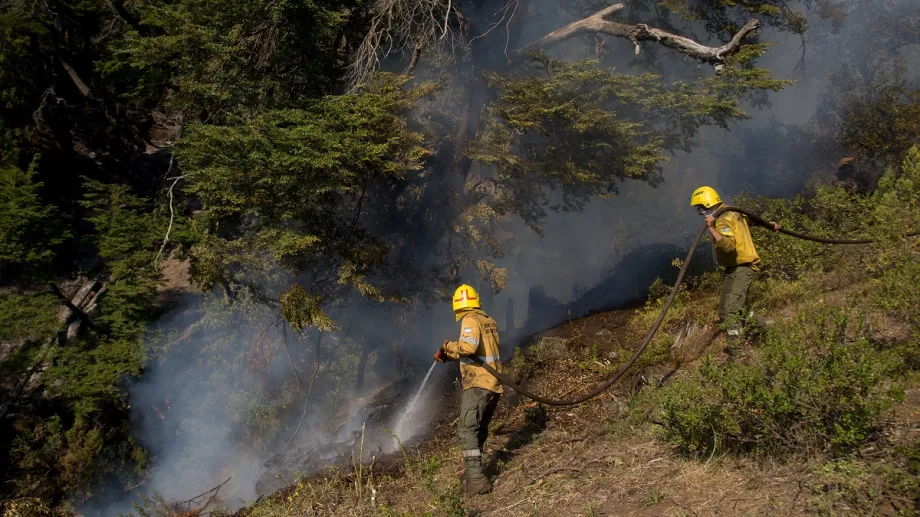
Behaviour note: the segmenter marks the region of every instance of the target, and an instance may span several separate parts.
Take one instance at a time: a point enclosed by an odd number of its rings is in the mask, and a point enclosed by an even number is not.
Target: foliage
[[[808,24],[804,13],[791,8],[781,0],[720,0],[712,2],[688,2],[684,0],[663,0],[661,5],[689,20],[697,20],[705,22],[707,30],[713,33],[720,34],[725,38],[729,37],[740,28],[744,21],[736,17],[736,13],[744,13],[744,15],[766,20],[769,24],[782,30],[788,30],[796,34],[803,34]],[[803,3],[808,7],[815,2],[807,0]]]
[[[734,203],[811,235],[844,238],[872,237],[879,242],[855,248],[814,246],[767,231],[754,235],[769,277],[767,284],[756,288],[773,297],[793,296],[803,301],[802,294],[827,289],[828,273],[839,283],[842,277],[857,280],[869,273],[876,279],[869,283],[860,310],[819,308],[810,303],[796,320],[770,330],[758,345],[756,362],[717,367],[708,359],[693,377],[676,381],[659,392],[647,390],[636,407],[657,408],[662,437],[687,454],[708,455],[718,450],[775,455],[829,451],[838,454],[855,451],[878,430],[881,412],[900,397],[894,377],[918,364],[917,333],[912,330],[894,342],[881,338],[863,322],[869,321],[863,311],[884,312],[913,329],[917,321],[917,276],[915,238],[904,239],[904,233],[920,226],[917,210],[920,150],[912,148],[899,168],[889,170],[870,196],[853,195],[834,187],[819,187],[812,195],[783,200],[742,196]],[[650,300],[660,300],[667,289],[662,285],[652,289]]]
[[[145,454],[131,440],[124,382],[126,377],[140,374],[144,362],[141,337],[155,312],[152,304],[159,280],[159,272],[153,264],[159,232],[156,218],[142,201],[129,193],[128,187],[89,181],[84,205],[95,233],[89,239],[96,245],[102,277],[107,277],[105,291],[93,316],[98,328],[65,339],[57,334],[65,327],[56,318],[60,302],[48,293],[2,293],[3,320],[17,318],[4,330],[2,338],[24,339],[28,345],[20,348],[3,366],[6,371],[24,375],[36,368],[42,368],[43,411],[19,416],[14,421],[9,452],[16,495],[54,501],[64,492],[78,501],[88,497],[97,481],[105,476],[123,480],[145,464]],[[28,343],[41,342],[41,349]]]
[[[779,222],[783,227],[819,237],[842,239],[876,238],[880,243],[874,246],[882,253],[853,254],[850,247],[824,245],[788,237],[772,232],[755,229],[755,240],[763,260],[765,273],[769,276],[786,280],[799,278],[809,272],[834,268],[843,271],[846,264],[862,260],[858,274],[864,274],[866,270],[876,273],[893,266],[897,269],[887,273],[891,288],[896,289],[897,282],[903,281],[905,286],[911,285],[909,269],[915,261],[911,259],[915,252],[907,250],[899,244],[903,235],[920,227],[917,202],[920,192],[920,151],[915,147],[905,154],[904,161],[899,168],[891,168],[881,178],[875,191],[869,196],[849,193],[842,189],[831,186],[821,186],[811,195],[800,195],[791,200],[773,199],[743,195],[733,200],[733,204],[760,214],[766,219]],[[908,305],[912,302],[908,299],[904,301]],[[892,280],[899,275],[901,280]]]
[[[902,506],[900,502],[917,505],[920,492],[920,472],[917,462],[920,457],[920,441],[916,440],[909,444],[893,447],[887,456],[879,459],[848,456],[832,460],[813,469],[816,480],[810,485],[813,495],[808,502],[822,515],[834,515],[844,507],[864,513],[870,513],[881,504],[892,499],[898,500],[898,507]],[[910,515],[910,509],[903,509],[899,515]]]
[[[51,294],[28,295],[12,293],[0,292],[0,342],[15,341],[35,342],[46,338],[59,330],[60,325],[57,320],[59,301]]]
[[[36,497],[25,497],[21,498],[10,499],[0,502],[0,509],[5,517],[70,517],[71,513],[67,508],[56,508],[52,509],[48,502]]]
[[[908,86],[903,68],[879,74],[871,83],[865,83],[852,70],[843,69],[832,79],[840,85],[839,98],[835,100],[839,106],[831,123],[840,129],[836,137],[836,145],[852,155],[860,156],[881,167],[894,166],[920,138],[920,90]]]
[[[99,322],[106,324],[114,336],[127,338],[136,337],[146,329],[145,323],[153,316],[153,298],[160,281],[160,273],[154,263],[164,224],[150,211],[146,202],[131,193],[128,186],[87,181],[85,200],[81,203],[88,211],[87,220],[95,226],[95,234],[91,237],[109,277],[102,303],[102,315]]]
[[[846,310],[826,309],[804,317],[780,330],[771,331],[760,348],[758,364],[720,367],[710,362],[705,364],[693,379],[679,381],[656,394],[661,404],[662,437],[687,454],[709,455],[716,450],[778,454],[819,450],[852,451],[877,431],[878,415],[898,397],[887,381],[899,363],[892,353],[877,350],[866,336],[865,330],[851,323],[859,317]]]
[[[655,75],[614,74],[589,63],[566,65],[540,57],[536,71],[489,76],[498,95],[484,133],[471,149],[465,131],[476,126],[477,103],[439,104],[445,98],[471,99],[482,59],[426,54],[455,92],[385,74],[363,90],[339,96],[341,71],[367,31],[371,3],[318,0],[186,0],[118,1],[9,0],[0,13],[0,340],[16,341],[16,352],[2,365],[4,375],[41,371],[36,385],[5,421],[0,458],[16,497],[50,513],[53,502],[83,498],[102,476],[115,488],[147,463],[144,452],[131,440],[125,382],[149,369],[176,373],[169,388],[200,395],[183,414],[164,417],[177,440],[234,429],[233,439],[258,452],[277,444],[276,432],[300,407],[302,389],[290,379],[260,383],[243,373],[262,339],[278,339],[279,315],[300,333],[286,341],[295,372],[315,368],[325,381],[311,397],[318,404],[335,405],[355,380],[347,372],[360,358],[363,341],[335,336],[337,310],[357,299],[372,311],[388,302],[436,296],[431,279],[451,283],[474,265],[496,292],[507,282],[507,271],[485,260],[502,254],[499,221],[520,214],[535,229],[548,209],[579,210],[594,197],[614,194],[619,182],[631,178],[657,183],[658,165],[669,151],[691,148],[699,128],[742,120],[741,99],[763,106],[764,94],[784,85],[752,63],[766,51],[763,44],[746,44],[721,76],[674,83]],[[225,296],[208,291],[172,331],[149,329],[161,310],[154,302],[162,279],[155,263],[162,253],[192,260],[194,277],[205,290],[218,286]],[[97,278],[106,286],[91,317],[96,325],[66,339],[58,319],[59,300],[44,293],[46,281]],[[710,32],[723,39],[741,17],[753,13],[797,30],[793,11],[776,11],[776,1],[699,3]],[[498,168],[496,198],[471,192],[470,157]],[[213,439],[178,466],[188,471],[207,468],[227,442]],[[431,505],[447,512],[464,512],[454,492],[446,491]],[[377,343],[412,330],[408,324],[371,336]],[[447,60],[463,70],[450,82]]]
[[[187,121],[224,121],[227,117],[247,115],[255,108],[274,107],[292,108],[317,95],[329,92],[337,74],[334,43],[336,36],[348,19],[349,9],[355,7],[355,2],[336,2],[305,0],[286,0],[282,2],[247,0],[228,4],[203,0],[186,0],[177,2],[160,1],[136,4],[140,23],[125,34],[124,39],[116,43],[114,59],[104,64],[103,71],[109,75],[129,68],[139,73],[136,91],[129,94],[163,99],[169,111],[182,113]],[[171,93],[164,97],[164,87]]]
[[[490,86],[498,91],[499,100],[490,107],[488,124],[471,149],[471,158],[497,168],[493,178],[498,186],[493,207],[498,215],[513,213],[520,215],[536,231],[547,210],[581,211],[592,197],[615,194],[618,180],[643,178],[655,182],[655,174],[667,151],[690,148],[698,129],[705,125],[727,126],[730,122],[747,118],[740,106],[738,96],[755,89],[779,90],[785,82],[770,79],[764,70],[734,70],[721,77],[701,80],[698,84],[676,83],[669,87],[655,74],[645,74],[636,76],[611,72],[598,67],[596,62],[563,63],[538,54],[533,56],[534,70],[514,75],[492,75],[487,78]],[[558,197],[547,194],[547,189],[560,192]]]
[[[91,493],[96,482],[104,476],[110,476],[113,481],[123,474],[125,465],[113,451],[123,447],[134,448],[128,435],[128,428],[111,427],[107,430],[101,423],[78,416],[68,428],[57,414],[49,417],[29,416],[18,419],[14,424],[15,435],[10,452],[13,465],[20,474],[14,478],[15,494],[21,497],[38,497],[46,501],[54,500],[55,493],[62,491],[71,494],[75,502],[84,501]],[[135,449],[124,454],[134,456],[139,466],[143,466],[143,454]]]
[[[865,204],[861,198],[848,194],[841,189],[823,188],[812,198],[798,196],[792,200],[776,199],[744,195],[734,198],[733,204],[751,211],[770,221],[775,221],[785,228],[821,237],[838,238],[845,235],[853,235],[853,229],[861,230],[862,215],[855,217],[859,212],[859,207]],[[839,248],[826,246],[805,240],[788,238],[752,226],[752,233],[763,263],[763,270],[767,276],[784,280],[796,280],[807,272],[818,270],[837,263],[835,259],[844,251]]]
[[[320,100],[301,110],[270,111],[251,119],[240,119],[230,126],[200,125],[191,126],[178,155],[185,165],[189,183],[188,190],[200,197],[205,207],[199,218],[208,237],[202,239],[202,249],[193,250],[192,256],[200,282],[206,286],[245,279],[228,276],[235,270],[251,274],[276,265],[291,276],[305,271],[311,276],[310,291],[303,287],[291,288],[284,296],[286,314],[298,330],[312,324],[321,313],[318,296],[346,286],[371,299],[381,299],[386,295],[369,281],[388,250],[359,224],[364,201],[378,182],[401,182],[418,171],[427,152],[418,133],[410,131],[401,115],[415,100],[431,91],[430,84],[408,91],[401,89],[407,79],[389,76],[362,92]]]
[[[63,66],[68,66],[78,75],[85,71],[78,57],[81,53],[94,54],[101,51],[92,37],[99,35],[105,25],[111,21],[111,11],[107,2],[96,0],[65,1],[55,0],[36,2],[25,0],[11,0],[4,3],[0,18],[0,114],[6,130],[18,133],[18,137],[28,136],[30,140],[39,135],[25,135],[22,129],[40,117],[42,109],[61,100],[58,96],[64,88],[60,87],[55,92],[56,76],[63,75],[71,89],[74,85]],[[9,149],[3,149],[6,158],[15,165],[19,157],[17,153],[9,153]],[[42,132],[46,127],[33,128]]]
[[[22,171],[14,167],[0,165],[0,281],[6,280],[9,272],[15,277],[17,272],[10,269],[18,268],[33,275],[47,271],[56,251],[66,237],[65,231],[56,224],[54,207],[44,203],[40,196],[41,183],[35,180],[37,161],[33,163],[27,171]]]
[[[129,193],[126,186],[91,182],[84,205],[89,209],[88,220],[94,224],[96,233],[93,238],[109,278],[100,302],[100,316],[97,321],[104,326],[103,334],[86,337],[58,350],[54,363],[48,374],[54,387],[52,391],[61,395],[72,403],[77,415],[88,415],[100,410],[105,404],[120,403],[124,396],[121,380],[127,375],[139,375],[143,362],[143,352],[140,339],[148,321],[154,316],[153,300],[159,281],[159,272],[153,265],[158,230],[155,217],[146,212],[143,202]]]

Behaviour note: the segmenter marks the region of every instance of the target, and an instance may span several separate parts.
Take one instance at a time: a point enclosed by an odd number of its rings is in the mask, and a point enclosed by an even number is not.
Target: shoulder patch
[[[465,333],[471,333],[473,331],[472,327],[466,327],[468,328],[464,328],[463,331]]]
[[[718,230],[722,233],[729,233],[731,232],[731,228],[727,226],[723,227],[722,227]]]

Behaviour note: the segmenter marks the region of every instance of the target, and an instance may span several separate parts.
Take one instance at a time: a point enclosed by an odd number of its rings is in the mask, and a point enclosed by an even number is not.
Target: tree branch
[[[89,327],[95,330],[99,330],[99,326],[93,322],[91,318],[82,310],[63,294],[56,284],[52,283],[48,283],[52,294],[58,298],[72,313],[74,315],[85,322]]]
[[[205,492],[185,501],[175,504],[180,507],[184,506],[192,512],[191,505],[196,505],[206,496],[210,496],[204,504],[195,510],[201,511],[211,504],[218,494],[222,487],[226,485],[233,477],[230,477],[215,487]],[[196,512],[195,515],[199,515]]]
[[[124,4],[124,0],[110,0],[109,3],[118,16],[128,24],[133,29],[142,35],[147,35],[148,31],[143,28],[141,24],[141,19],[130,12]]]
[[[91,97],[92,91],[80,77],[74,68],[69,63],[62,59],[60,61],[62,66],[80,92],[85,97]]]
[[[155,258],[154,264],[158,263],[160,258],[168,243],[174,222],[174,212],[173,201],[174,197],[173,192],[174,188],[179,180],[183,179],[186,176],[177,176],[174,180],[168,191],[170,215],[169,225],[162,244]],[[170,158],[169,168],[167,174],[171,171],[174,161],[174,154]]]
[[[411,74],[414,70],[418,63],[425,45],[419,44],[414,47],[411,56],[410,61],[403,73],[405,75]]]
[[[321,367],[321,349],[320,347],[323,335],[323,331],[318,331],[317,338],[315,344],[315,354],[316,354],[314,367],[312,375],[304,397],[303,410],[302,414],[294,431],[282,450],[281,455],[286,451],[298,433],[306,416],[309,405],[310,397]],[[287,334],[285,331],[285,342],[287,339]],[[298,381],[301,380],[298,373]],[[287,348],[287,343],[284,344]]]
[[[579,20],[554,31],[528,44],[516,52],[519,57],[531,51],[544,50],[577,36],[585,34],[604,34],[620,38],[628,39],[634,43],[637,55],[640,50],[639,41],[652,41],[715,66],[717,73],[723,69],[725,58],[737,52],[741,46],[743,40],[760,26],[757,19],[750,21],[736,33],[727,44],[717,47],[707,46],[685,37],[643,24],[630,25],[606,20],[607,17],[622,10],[626,6],[621,3],[609,6],[586,18]]]

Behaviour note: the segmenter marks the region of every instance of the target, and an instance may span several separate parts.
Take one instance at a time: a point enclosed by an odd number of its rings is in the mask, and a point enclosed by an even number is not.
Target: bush
[[[880,241],[874,246],[876,253],[866,253],[867,247],[829,246],[755,229],[754,237],[767,276],[784,280],[797,279],[810,272],[834,269],[837,276],[850,264],[860,266],[858,274],[864,274],[866,264],[874,271],[907,260],[916,261],[916,253],[909,257],[904,256],[901,235],[920,229],[920,149],[913,147],[906,155],[900,168],[889,169],[879,181],[877,189],[869,196],[852,194],[834,186],[819,186],[811,196],[799,196],[792,200],[773,199],[745,194],[735,198],[732,203],[760,215],[765,219],[779,222],[784,228],[796,230],[813,236],[848,239],[869,237]]]
[[[814,468],[811,489],[815,496],[809,499],[810,504],[822,515],[837,515],[844,508],[857,515],[873,515],[887,502],[898,501],[895,507],[913,506],[913,512],[906,508],[894,515],[916,515],[916,509],[920,507],[920,439],[894,448],[889,456],[861,457],[854,455],[831,460]]]
[[[819,237],[832,238],[860,238],[866,235],[867,223],[871,218],[874,201],[864,196],[853,194],[832,186],[822,186],[810,197],[799,196],[792,200],[776,199],[743,195],[736,198],[734,204],[760,215],[765,219],[778,222],[784,228]],[[853,257],[852,248],[845,246],[831,246],[794,238],[752,226],[757,249],[762,259],[764,272],[768,277],[786,280],[796,280],[811,272],[840,268],[847,258]]]
[[[778,454],[818,449],[839,452],[853,450],[876,432],[878,415],[898,396],[886,380],[900,363],[894,353],[875,349],[862,328],[852,326],[850,322],[862,320],[851,310],[825,309],[768,334],[754,365],[717,366],[707,360],[695,376],[648,395],[659,408],[663,438],[688,454],[710,454],[719,449],[737,452],[760,452]]]

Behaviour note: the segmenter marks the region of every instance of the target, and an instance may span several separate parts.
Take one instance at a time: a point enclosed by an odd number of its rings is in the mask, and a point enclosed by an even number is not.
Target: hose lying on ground
[[[535,401],[554,406],[567,406],[579,404],[598,396],[619,380],[635,363],[645,350],[659,329],[669,310],[684,278],[695,251],[707,228],[705,223],[697,233],[682,264],[679,274],[659,315],[641,344],[626,363],[617,370],[614,375],[591,391],[587,393],[574,398],[559,400],[551,399],[532,392],[520,386],[508,377],[499,372],[476,356],[469,356],[469,359],[483,367],[504,385]],[[811,236],[780,228],[779,232],[799,239],[828,244],[866,244],[874,242],[874,239],[832,239]],[[753,223],[772,229],[772,225],[762,218],[743,209],[731,206],[723,206],[713,215],[717,217],[728,210],[740,213],[748,217]],[[920,230],[906,234],[906,238],[920,235]]]

